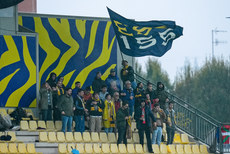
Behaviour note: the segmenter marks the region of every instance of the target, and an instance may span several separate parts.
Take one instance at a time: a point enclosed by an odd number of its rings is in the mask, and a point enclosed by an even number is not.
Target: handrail
[[[188,107],[193,109],[194,110],[199,112],[197,113],[200,113],[205,116],[209,118],[207,119],[212,119],[210,120],[216,123],[216,125],[220,123],[220,122],[215,119],[203,111],[200,110],[196,108],[192,105],[187,103],[183,100],[180,98],[179,98],[173,94],[169,93],[171,92],[166,91],[167,94],[169,95],[173,98],[175,98],[181,102],[184,102],[182,103],[187,106],[188,106]],[[134,73],[135,75],[145,81],[146,82],[150,82],[156,89],[156,84],[152,83],[136,73]],[[145,83],[144,83],[142,84],[147,84]],[[180,103],[178,102],[177,102],[175,103]],[[181,103],[179,104],[182,105]]]

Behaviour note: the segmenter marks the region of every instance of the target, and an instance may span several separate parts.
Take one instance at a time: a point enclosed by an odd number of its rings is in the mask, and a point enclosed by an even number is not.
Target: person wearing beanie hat
[[[121,86],[119,77],[116,75],[116,71],[115,69],[111,69],[110,72],[110,73],[106,80],[105,81],[108,88],[108,92],[112,95],[117,91],[118,93],[121,89]]]

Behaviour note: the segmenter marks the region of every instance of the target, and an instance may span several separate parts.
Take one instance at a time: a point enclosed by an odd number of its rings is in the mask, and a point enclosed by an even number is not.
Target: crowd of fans
[[[135,120],[139,135],[140,140],[140,144],[144,144],[144,132],[146,135],[148,149],[150,153],[153,152],[151,144],[160,144],[162,140],[162,131],[163,123],[166,123],[166,128],[168,137],[167,144],[172,144],[175,131],[175,120],[174,116],[173,103],[170,102],[164,89],[164,84],[160,82],[157,83],[157,89],[154,90],[152,84],[148,83],[145,90],[142,82],[136,84],[134,77],[134,71],[132,67],[128,65],[128,61],[124,60],[122,62],[123,67],[120,73],[121,79],[123,83],[123,89],[121,86],[121,82],[114,69],[110,69],[110,74],[105,81],[101,79],[101,72],[97,72],[93,82],[92,83],[92,88],[93,92],[91,95],[91,87],[88,87],[82,90],[80,81],[75,83],[75,88],[73,89],[66,87],[63,84],[64,77],[59,77],[57,78],[55,73],[51,73],[49,79],[41,86],[40,93],[39,106],[41,118],[43,120],[62,120],[62,131],[72,131],[72,121],[75,120],[75,132],[84,132],[86,127],[92,132],[99,132],[103,129],[106,133],[113,132],[118,132],[118,137],[117,144],[123,143],[127,145],[127,131],[131,120]]]

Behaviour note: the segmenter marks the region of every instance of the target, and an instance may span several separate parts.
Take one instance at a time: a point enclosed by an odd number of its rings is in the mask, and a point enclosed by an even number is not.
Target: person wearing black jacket
[[[99,97],[99,95],[96,91],[95,93],[94,91],[93,98],[87,102],[88,106],[87,107],[89,112],[90,120],[90,131],[93,132],[98,132],[98,134],[101,130],[102,116],[102,115],[104,107],[104,103],[102,101]]]
[[[145,131],[147,141],[147,145],[149,153],[154,153],[152,147],[150,135],[151,123],[150,118],[151,118],[154,125],[156,126],[156,120],[148,105],[147,106],[144,99],[142,99],[141,104],[141,106],[136,110],[135,117],[136,122],[139,135],[140,143],[143,147],[144,141],[144,133]]]
[[[47,81],[51,88],[56,87],[56,75],[53,71],[50,75],[49,79]]]
[[[128,61],[127,60],[123,60],[122,63],[123,67],[120,73],[121,78],[123,82],[123,84],[128,80],[130,81],[133,89],[136,89],[137,84],[136,83],[134,80],[134,72],[133,67],[128,65]]]
[[[92,84],[92,88],[94,92],[100,92],[102,86],[107,84],[105,82],[105,81],[101,79],[101,72],[97,72],[96,76]]]
[[[85,104],[83,100],[84,92],[84,90],[83,89],[79,89],[78,92],[77,96],[75,100],[75,104],[76,108],[74,112],[75,128],[75,132],[79,132],[83,133],[85,130],[85,112],[89,112],[88,111],[85,107]]]

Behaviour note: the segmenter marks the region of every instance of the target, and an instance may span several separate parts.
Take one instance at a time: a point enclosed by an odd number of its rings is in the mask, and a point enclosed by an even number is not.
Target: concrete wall
[[[3,33],[4,31],[5,34],[16,33],[17,30],[18,32],[18,28],[17,23],[18,23],[17,18],[17,6],[13,6],[8,8],[2,9],[0,9],[0,33]]]

